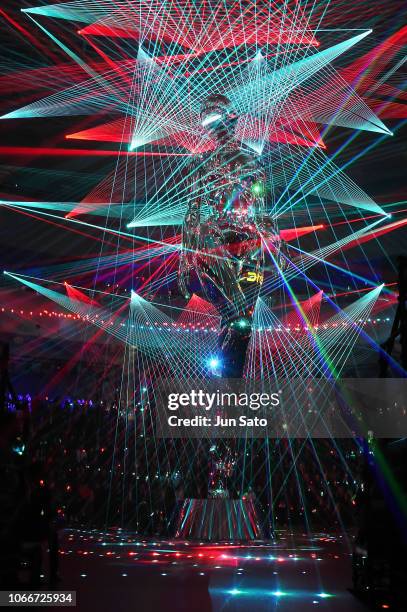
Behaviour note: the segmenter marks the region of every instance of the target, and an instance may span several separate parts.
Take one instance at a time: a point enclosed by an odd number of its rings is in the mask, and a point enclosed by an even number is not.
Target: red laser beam
[[[91,298],[83,292],[69,284],[65,281],[64,283],[67,294],[69,298],[78,301],[85,303],[89,305],[95,306],[99,307],[100,305],[96,300]]]
[[[65,156],[72,157],[95,156],[136,157],[179,157],[190,156],[190,153],[163,152],[159,151],[129,151],[107,150],[77,149],[62,149],[54,147],[34,147],[2,146],[0,149],[0,155],[11,156],[22,156],[26,155],[35,156]]]
[[[313,232],[320,230],[325,229],[325,225],[321,224],[320,225],[299,227],[300,228],[295,228],[280,230],[280,236],[284,241],[288,242],[295,239]]]

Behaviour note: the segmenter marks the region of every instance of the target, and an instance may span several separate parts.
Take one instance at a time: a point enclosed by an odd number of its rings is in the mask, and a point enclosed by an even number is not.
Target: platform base
[[[250,541],[264,538],[254,501],[249,499],[238,499],[210,498],[208,499],[186,499],[183,503],[177,525],[176,537],[187,539],[211,541]]]

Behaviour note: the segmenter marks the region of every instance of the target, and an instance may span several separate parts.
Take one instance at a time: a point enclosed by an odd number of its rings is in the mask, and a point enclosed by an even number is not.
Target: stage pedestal
[[[228,541],[233,540],[244,541],[264,539],[254,501],[249,499],[209,498],[207,499],[186,499],[183,503],[177,525],[176,538],[212,541]]]

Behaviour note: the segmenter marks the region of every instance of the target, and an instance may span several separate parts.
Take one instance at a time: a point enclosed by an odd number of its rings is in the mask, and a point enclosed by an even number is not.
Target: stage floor
[[[271,610],[304,612],[310,610],[361,612],[367,609],[348,590],[351,584],[351,556],[345,537],[320,534],[310,537],[299,533],[278,532],[276,542],[260,542],[255,545],[210,544],[158,539],[141,539],[131,534],[119,531],[104,534],[96,531],[66,530],[61,539],[61,582],[57,588],[62,590],[73,589],[77,591],[77,610],[150,612],[163,611],[175,612],[240,611],[252,610],[256,612]]]

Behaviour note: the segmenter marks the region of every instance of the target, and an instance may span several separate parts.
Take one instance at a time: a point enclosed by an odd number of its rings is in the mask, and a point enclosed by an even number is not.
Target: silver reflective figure
[[[191,272],[196,273],[205,298],[216,306],[222,318],[222,327],[219,342],[219,346],[225,360],[226,376],[242,376],[244,359],[252,328],[253,311],[262,285],[264,272],[264,240],[277,265],[284,265],[280,238],[265,210],[265,172],[257,157],[243,148],[234,135],[238,118],[228,98],[218,93],[209,97],[202,103],[200,115],[201,122],[215,143],[215,149],[199,160],[182,231],[182,247],[179,266],[178,281],[180,290],[186,298],[190,298],[191,284]]]

